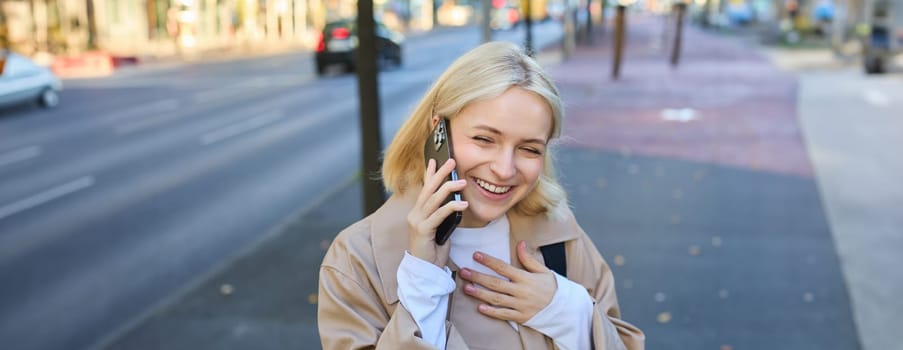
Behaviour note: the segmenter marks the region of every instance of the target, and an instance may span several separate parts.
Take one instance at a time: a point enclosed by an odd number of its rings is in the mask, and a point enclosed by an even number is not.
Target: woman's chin
[[[478,206],[472,206],[466,210],[459,226],[464,227],[482,227],[486,225],[490,222],[500,218],[506,214],[508,208],[485,207],[477,205]]]

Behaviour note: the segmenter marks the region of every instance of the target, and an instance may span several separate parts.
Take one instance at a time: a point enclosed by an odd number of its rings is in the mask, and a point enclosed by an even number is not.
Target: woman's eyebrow
[[[494,134],[500,135],[504,134],[499,130],[490,126],[484,125],[478,125],[473,128],[484,130]]]
[[[502,131],[493,127],[486,125],[478,125],[473,128],[486,131],[500,136],[504,134]],[[529,143],[535,143],[545,145],[547,144],[547,140],[544,140],[540,138],[530,138],[526,139],[523,139],[522,142]]]

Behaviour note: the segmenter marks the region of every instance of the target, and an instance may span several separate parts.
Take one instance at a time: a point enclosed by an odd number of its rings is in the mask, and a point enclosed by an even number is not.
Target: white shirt
[[[447,317],[449,297],[456,287],[448,267],[442,268],[406,253],[397,270],[398,292],[400,302],[411,314],[421,331],[422,339],[441,349],[445,349],[446,337],[445,321]],[[584,287],[555,273],[557,289],[550,303],[524,324],[550,337],[559,349],[591,349],[590,339],[592,323],[593,301]],[[511,264],[509,225],[506,215],[498,219],[481,228],[456,228],[449,240],[451,247],[450,258],[461,268],[467,268],[494,276],[504,278],[497,273],[472,259],[472,254],[478,250]],[[516,324],[509,322],[516,329]]]

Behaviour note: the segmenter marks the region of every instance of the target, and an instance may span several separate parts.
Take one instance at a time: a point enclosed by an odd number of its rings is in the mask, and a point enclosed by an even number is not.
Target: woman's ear
[[[439,118],[441,118],[437,115],[433,115],[431,125],[431,129],[435,129],[439,122]]]

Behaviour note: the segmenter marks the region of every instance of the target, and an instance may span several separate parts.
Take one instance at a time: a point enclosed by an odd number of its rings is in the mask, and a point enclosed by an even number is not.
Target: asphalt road
[[[131,69],[107,78],[66,81],[60,107],[46,111],[29,106],[0,110],[0,286],[0,339],[18,349],[79,349],[91,347],[148,312],[179,289],[199,279],[249,245],[264,238],[274,227],[353,179],[359,173],[359,135],[355,76],[346,74],[316,78],[310,53],[292,53],[267,57],[221,61],[204,64],[171,64]],[[432,81],[455,58],[478,43],[479,33],[476,28],[445,29],[407,40],[403,67],[385,72],[380,77],[383,139],[388,139]],[[539,24],[534,40],[540,44],[553,41],[561,33],[557,23]],[[500,33],[496,39],[521,41],[521,32]]]

